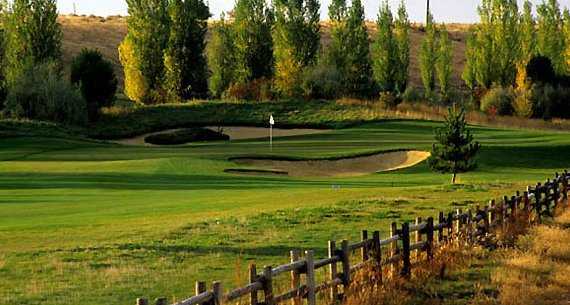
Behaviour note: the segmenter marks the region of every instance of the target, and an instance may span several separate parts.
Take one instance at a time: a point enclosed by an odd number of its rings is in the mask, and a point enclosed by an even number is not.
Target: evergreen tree
[[[428,12],[428,21],[426,25],[426,31],[424,39],[421,45],[420,54],[420,67],[421,77],[425,92],[425,96],[428,98],[432,96],[433,91],[435,87],[435,69],[437,57],[436,56],[436,43],[437,31],[433,21],[433,16]]]
[[[479,143],[473,141],[473,137],[467,127],[464,110],[456,110],[450,109],[443,128],[437,128],[435,138],[438,143],[434,143],[431,155],[428,160],[429,167],[434,171],[452,174],[452,183],[455,183],[457,174],[471,170],[476,166],[474,159],[481,147]]]
[[[449,101],[450,86],[450,82],[453,71],[453,47],[447,30],[444,24],[439,31],[439,35],[436,48],[437,50],[436,62],[435,69],[436,67],[437,78],[439,83],[440,93],[444,101]]]
[[[360,0],[353,0],[347,15],[346,24],[347,33],[346,42],[347,51],[345,54],[345,67],[341,70],[344,74],[346,88],[346,92],[351,95],[361,97],[366,97],[374,94],[374,84],[371,57],[370,52],[369,39],[364,17],[364,9]]]
[[[375,79],[381,91],[396,91],[398,76],[399,62],[398,45],[394,33],[394,23],[392,14],[387,0],[380,7],[377,24],[378,31],[376,39],[373,45],[373,67]]]
[[[523,11],[521,15],[520,22],[520,55],[521,63],[526,66],[528,62],[536,53],[536,23],[533,16],[532,9],[532,4],[529,0],[525,0],[523,7]]]
[[[210,77],[209,84],[210,94],[215,97],[221,97],[228,88],[234,78],[235,64],[235,54],[232,29],[230,24],[225,20],[225,16],[223,14],[220,20],[213,25],[211,30],[212,32],[210,40],[207,46],[208,64],[210,71]]]
[[[395,23],[395,36],[398,53],[398,60],[396,78],[396,90],[398,93],[402,93],[406,90],[408,83],[410,59],[410,24],[404,0],[402,0],[398,9],[398,16]]]
[[[6,61],[5,74],[8,81],[12,80],[22,73],[26,65],[34,65],[50,61],[60,63],[62,54],[61,49],[62,30],[57,20],[58,16],[56,2],[55,0],[14,0],[4,21],[5,33],[5,51]]]
[[[158,0],[127,0],[129,15],[127,19],[128,33],[119,48],[120,58],[125,72],[125,92],[130,99],[143,103],[155,103],[162,100],[162,96],[164,73],[164,54],[168,44],[169,36],[169,26],[168,1]]]
[[[272,76],[274,60],[273,57],[273,45],[271,31],[273,23],[273,13],[264,0],[238,0],[234,9],[235,16],[233,24],[236,67],[234,77],[234,83],[245,84],[252,80]]]
[[[317,54],[320,46],[320,17],[319,12],[320,6],[317,0],[307,0],[303,1],[291,0],[279,0],[274,2],[275,8],[275,21],[273,33],[275,65],[275,87],[282,94],[286,96],[295,96],[301,94],[301,80],[303,71],[306,67],[314,64],[317,58]]]
[[[174,100],[182,100],[197,97],[202,98],[208,95],[208,74],[207,61],[205,55],[205,37],[207,30],[207,20],[210,16],[209,9],[207,5],[201,0],[171,0],[169,9],[170,21],[170,34],[167,48],[165,51],[164,61],[165,69],[165,88],[169,97]]]
[[[541,55],[549,57],[557,73],[562,74],[566,73],[567,67],[564,59],[565,43],[565,38],[561,34],[563,31],[563,21],[558,1],[556,0],[545,0],[542,4],[537,7],[538,18],[537,23],[537,52]]]

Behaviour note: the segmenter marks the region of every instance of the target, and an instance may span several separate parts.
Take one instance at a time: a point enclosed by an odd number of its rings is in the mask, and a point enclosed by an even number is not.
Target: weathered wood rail
[[[524,193],[518,192],[512,197],[505,196],[499,201],[491,200],[485,208],[478,205],[465,211],[461,209],[449,213],[439,212],[436,223],[434,217],[429,217],[423,222],[421,217],[416,219],[415,223],[391,224],[388,237],[381,240],[379,231],[374,231],[370,237],[367,231],[362,231],[361,240],[352,244],[347,240],[342,240],[339,246],[335,241],[328,241],[328,258],[316,259],[312,250],[305,251],[302,259],[300,251],[294,249],[290,253],[291,263],[278,266],[266,266],[259,273],[255,264],[249,265],[249,284],[225,293],[221,282],[213,282],[210,290],[206,290],[206,282],[197,282],[194,296],[179,302],[175,305],[218,305],[235,302],[247,296],[250,305],[275,305],[290,300],[292,305],[301,305],[305,299],[308,305],[316,305],[318,293],[326,291],[330,300],[342,300],[344,291],[351,285],[351,275],[367,266],[373,267],[379,277],[376,281],[381,282],[384,268],[389,267],[392,274],[408,278],[412,275],[412,262],[422,259],[432,260],[436,247],[452,242],[460,244],[474,243],[490,234],[495,230],[521,219],[526,219],[530,222],[540,222],[543,217],[552,217],[557,206],[561,204],[568,205],[568,195],[570,174],[565,170],[561,175],[556,173],[554,179],[528,187]],[[290,272],[291,282],[291,290],[275,296],[273,280],[276,276]],[[316,282],[315,270],[327,268],[326,280],[320,284]],[[155,305],[167,305],[167,299],[161,298],[155,300]],[[150,305],[147,299],[139,298],[136,305]],[[354,252],[358,252],[358,262],[354,262]],[[303,284],[301,275],[305,275]]]

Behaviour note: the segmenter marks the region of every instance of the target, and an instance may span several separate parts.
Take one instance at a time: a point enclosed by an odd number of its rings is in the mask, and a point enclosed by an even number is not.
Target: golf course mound
[[[247,174],[264,174],[277,172],[281,173],[286,172],[288,176],[295,177],[350,177],[367,175],[373,173],[391,171],[411,167],[424,161],[430,156],[430,152],[422,151],[411,150],[407,151],[397,151],[385,152],[371,155],[347,158],[331,159],[299,160],[284,160],[265,158],[237,158],[231,159],[231,161],[242,166],[247,166],[249,169],[230,169],[225,171],[231,173],[244,174],[247,170]]]
[[[228,136],[230,140],[241,140],[256,139],[269,138],[269,128],[261,127],[245,127],[239,126],[217,127],[209,126],[209,127],[202,128],[221,133]],[[169,134],[178,133],[188,129],[169,129],[167,130],[144,134],[139,136],[112,141],[114,143],[125,145],[146,146],[169,145],[175,145],[173,144],[163,144],[153,143],[146,141],[149,137],[160,136],[158,137],[168,136]],[[298,136],[324,133],[330,130],[323,129],[306,129],[302,128],[292,129],[287,129],[273,128],[273,138],[281,137]],[[176,143],[181,144],[189,143],[192,141],[188,141],[184,143]]]

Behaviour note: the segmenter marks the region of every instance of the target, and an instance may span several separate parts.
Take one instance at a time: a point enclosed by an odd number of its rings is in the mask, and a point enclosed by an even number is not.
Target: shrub
[[[528,118],[532,117],[533,113],[533,87],[529,83],[525,83],[520,87],[515,90],[515,98],[513,102],[513,106],[514,112],[518,117]]]
[[[6,112],[11,116],[17,118],[23,118],[57,122],[66,124],[79,125],[85,124],[87,120],[87,105],[81,94],[79,89],[61,78],[55,63],[51,62],[33,66],[33,64],[24,68],[22,73],[16,77],[9,87],[9,92],[6,101]]]
[[[558,86],[534,84],[532,98],[533,102],[533,110],[534,116],[538,118],[549,119],[554,117],[561,118],[570,118],[570,110],[568,106],[568,102],[570,98],[570,88]]]
[[[387,108],[393,109],[397,107],[401,102],[402,100],[394,95],[394,94],[388,91],[384,91],[386,92],[381,92],[379,96],[379,103],[382,105]]]
[[[224,97],[240,100],[246,100],[261,101],[270,100],[273,98],[273,94],[271,86],[272,83],[270,79],[265,78],[256,79],[245,83],[237,83],[231,84],[226,93]]]
[[[410,86],[402,93],[401,98],[403,101],[408,102],[414,103],[415,102],[419,102],[423,100],[424,99],[421,93],[415,88]]]
[[[505,88],[498,86],[492,88],[485,94],[481,100],[481,110],[487,113],[494,112],[499,115],[510,115],[513,113],[513,109],[514,93],[512,88]]]
[[[166,133],[162,133],[148,136],[145,138],[145,142],[150,144],[159,145],[177,145],[184,144],[192,142],[209,141],[219,141],[223,140],[226,141],[230,139],[229,136],[219,132],[204,128],[193,128],[189,129],[184,129]]]
[[[302,89],[306,98],[325,99],[333,99],[342,95],[342,77],[338,70],[334,65],[324,63],[320,63],[305,70],[302,81]]]
[[[71,82],[79,87],[84,98],[87,103],[88,117],[90,121],[94,121],[98,118],[99,108],[111,106],[115,98],[115,94],[117,89],[117,80],[112,65],[109,61],[105,60],[99,51],[84,49],[73,61],[71,67]]]

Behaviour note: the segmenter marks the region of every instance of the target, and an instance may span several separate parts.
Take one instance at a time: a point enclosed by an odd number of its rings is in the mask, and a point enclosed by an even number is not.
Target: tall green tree
[[[435,135],[436,142],[433,146],[431,155],[428,159],[428,165],[434,171],[453,174],[451,182],[454,184],[458,173],[466,172],[473,169],[476,165],[475,158],[481,147],[479,143],[474,140],[472,135],[468,129],[465,117],[465,113],[463,109],[460,110],[450,109],[447,116],[443,127],[436,130]]]
[[[211,29],[211,37],[207,46],[207,56],[210,73],[209,86],[210,94],[214,97],[221,97],[231,84],[234,78],[235,64],[235,50],[232,27],[225,19],[225,15],[222,15],[221,19],[214,24]]]
[[[236,66],[235,67],[234,82],[243,84],[255,79],[272,77],[274,61],[273,54],[273,45],[271,32],[274,18],[272,10],[267,5],[265,0],[237,0],[234,10],[234,19],[233,24]]]
[[[398,42],[394,34],[394,22],[392,13],[388,1],[384,1],[380,8],[378,16],[377,26],[378,30],[376,39],[373,45],[373,69],[375,79],[381,91],[396,91],[399,74],[398,66],[400,60],[398,46]]]
[[[57,20],[58,14],[55,0],[14,0],[11,5],[3,21],[5,30],[5,49],[6,63],[5,72],[8,82],[18,76],[23,70],[26,65],[33,65],[51,61],[59,63],[62,55],[61,48],[62,33],[61,28]]]
[[[478,48],[477,43],[478,42],[476,37],[477,33],[474,31],[469,31],[466,42],[465,61],[464,69],[462,73],[462,78],[469,89],[473,91],[475,89],[477,82],[476,68],[477,62],[477,52]]]
[[[6,64],[5,59],[5,52],[6,52],[5,48],[6,42],[5,44],[6,30],[5,24],[7,13],[8,7],[8,3],[6,0],[2,0],[0,3],[0,110],[4,109],[4,104],[7,93],[6,87],[5,68]]]
[[[316,62],[318,53],[320,46],[320,17],[319,13],[320,5],[317,0],[306,0],[302,1],[292,0],[278,0],[274,2],[275,20],[273,34],[275,65],[275,87],[283,96],[295,96],[301,94],[301,81],[303,70]]]
[[[536,23],[532,11],[532,3],[528,0],[526,0],[523,5],[523,11],[520,18],[520,54],[521,64],[526,65],[535,54],[536,56]]]
[[[345,55],[349,47],[346,43],[349,35],[347,28],[347,19],[348,9],[346,0],[332,0],[328,8],[331,30],[331,41],[326,51],[325,60],[331,65],[335,67],[343,75],[343,70],[346,65],[346,59]],[[339,91],[345,89],[339,87]],[[340,93],[344,95],[344,92]]]
[[[436,49],[437,29],[433,21],[433,16],[429,12],[427,21],[425,32],[426,30],[425,36],[422,42],[420,50],[420,67],[421,77],[425,92],[426,97],[431,97],[433,93],[435,86],[436,79],[435,78],[435,69],[437,58]]]
[[[156,103],[162,100],[164,72],[164,53],[168,45],[170,34],[169,28],[170,22],[168,11],[168,1],[160,0],[127,0],[129,15],[127,19],[128,33],[119,49],[121,62],[125,73],[125,91],[128,97],[140,103]]]
[[[398,93],[402,93],[407,89],[409,75],[410,55],[410,24],[404,0],[401,0],[398,10],[397,18],[395,22],[395,36],[398,53],[398,60],[396,74],[396,90]]]
[[[351,6],[347,13],[346,24],[347,33],[346,42],[345,65],[341,70],[344,74],[346,90],[347,94],[354,96],[363,97],[370,96],[374,93],[375,87],[373,76],[372,64],[370,52],[369,38],[364,16],[364,10],[361,0],[352,0]]]
[[[565,37],[560,33],[563,33],[563,19],[561,13],[559,4],[557,0],[545,0],[542,4],[537,7],[537,12],[538,16],[537,23],[537,52],[541,55],[548,57],[551,61],[556,72],[561,74],[566,73],[567,67],[564,54],[565,50]]]
[[[438,39],[436,49],[437,54],[435,67],[439,86],[440,93],[444,101],[449,101],[450,95],[450,82],[453,71],[453,46],[446,28],[443,24],[439,31]]]
[[[209,7],[201,0],[171,0],[169,9],[170,21],[170,34],[167,48],[164,55],[165,75],[165,82],[164,86],[170,99],[181,100],[197,97],[202,98],[207,96],[208,92],[208,71],[207,62],[205,54],[205,37],[207,30],[207,20],[210,16]]]

